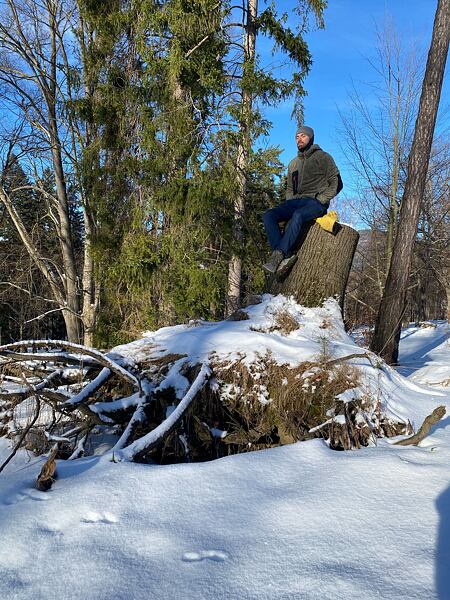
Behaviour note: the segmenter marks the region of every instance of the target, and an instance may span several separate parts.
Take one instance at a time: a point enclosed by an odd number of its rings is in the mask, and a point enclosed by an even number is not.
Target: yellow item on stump
[[[332,233],[334,226],[338,219],[337,211],[330,211],[322,217],[316,219],[316,222],[325,230]]]

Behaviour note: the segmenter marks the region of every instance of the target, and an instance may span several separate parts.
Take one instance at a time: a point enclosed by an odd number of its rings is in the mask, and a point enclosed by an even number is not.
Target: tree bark
[[[80,299],[77,268],[69,214],[69,203],[67,195],[66,177],[63,165],[61,143],[58,126],[58,120],[56,111],[58,98],[57,76],[58,70],[57,12],[59,7],[53,3],[48,3],[48,8],[50,41],[49,74],[42,83],[43,94],[47,107],[49,124],[48,129],[54,173],[56,193],[58,201],[57,207],[58,217],[58,233],[64,270],[64,285],[67,303],[69,310],[62,313],[66,326],[68,339],[73,342],[78,343],[82,341],[80,313]]]
[[[250,136],[250,123],[252,108],[252,93],[243,87],[242,96],[241,115],[239,121],[239,141],[237,151],[236,171],[237,183],[237,194],[234,206],[233,238],[237,248],[242,248],[244,241],[243,222],[245,210],[245,198],[247,183],[247,167],[249,147],[251,143]],[[258,0],[247,0],[247,18],[245,28],[243,65],[244,75],[248,68],[252,69],[255,57],[256,39],[256,20],[258,12]],[[226,317],[240,308],[242,257],[234,251],[229,263],[227,300],[226,305]]]
[[[439,0],[436,12],[432,37],[422,89],[418,116],[416,122],[413,142],[409,159],[407,179],[401,204],[399,222],[393,250],[390,268],[377,318],[371,349],[379,354],[389,363],[396,363],[398,358],[398,348],[402,320],[405,308],[406,293],[410,272],[413,247],[416,235],[421,204],[424,192],[432,142],[449,44],[450,30],[450,0]]]
[[[448,287],[446,288],[447,306],[447,320],[450,325],[450,287]]]
[[[93,346],[94,332],[98,316],[100,301],[100,291],[99,286],[95,280],[94,273],[94,263],[92,250],[91,231],[86,215],[85,217],[85,232],[86,236],[84,242],[83,286],[82,322],[84,327],[84,333],[83,344],[89,346]]]
[[[284,281],[274,281],[269,290],[273,293],[281,293],[287,295],[293,295],[300,304],[311,307],[318,306],[328,297],[336,296],[343,310],[345,291],[351,266],[360,234],[349,226],[339,224],[335,225],[335,233],[332,234],[323,230],[316,222],[308,227],[304,227],[298,242],[297,261]]]
[[[408,438],[398,441],[393,445],[400,445],[404,446],[411,445],[418,445],[429,433],[432,427],[438,423],[446,414],[446,406],[439,406],[429,415],[425,419],[418,432]]]

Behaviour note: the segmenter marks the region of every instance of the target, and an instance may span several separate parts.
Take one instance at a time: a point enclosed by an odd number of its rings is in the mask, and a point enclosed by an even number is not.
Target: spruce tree
[[[171,0],[166,1],[100,2],[96,0],[78,0],[84,23],[86,92],[77,109],[91,135],[84,152],[84,180],[95,207],[96,222],[93,240],[102,288],[102,313],[98,338],[107,343],[136,336],[143,329],[200,317],[221,317],[226,309],[230,260],[237,256],[240,266],[238,294],[261,290],[265,279],[259,267],[265,241],[260,218],[276,193],[276,179],[282,171],[277,149],[255,150],[258,137],[268,133],[269,125],[262,116],[263,106],[276,104],[294,94],[298,107],[304,92],[301,84],[311,62],[303,36],[306,29],[303,10],[312,10],[321,26],[322,1],[297,2],[300,23],[295,32],[284,25],[285,16],[277,14],[272,5],[253,19],[254,32],[270,37],[299,70],[286,80],[262,69],[259,54],[235,56],[236,9],[231,2]]]

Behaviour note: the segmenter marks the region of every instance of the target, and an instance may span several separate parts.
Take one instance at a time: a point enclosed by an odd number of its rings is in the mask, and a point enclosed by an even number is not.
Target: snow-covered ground
[[[450,328],[445,320],[432,323],[424,323],[421,327],[411,326],[402,331],[401,356],[401,366],[398,370],[401,374],[410,379],[431,386],[437,385],[450,387],[449,349],[450,345]]]
[[[20,452],[0,476],[0,599],[175,599],[247,600],[450,599],[450,416],[445,416],[419,447],[392,446],[392,440],[379,440],[378,446],[352,452],[333,452],[320,439],[227,458],[208,463],[156,466],[110,462],[106,454],[58,464],[59,479],[48,493],[37,491],[33,485],[43,461]],[[384,383],[384,394],[404,402],[404,411],[417,427],[424,416],[443,403],[450,409],[450,346],[448,325],[439,322],[435,328],[406,328],[401,343],[401,371],[409,380],[392,373]],[[323,314],[303,309],[304,327],[281,340],[273,333],[273,345],[287,363],[294,357],[296,344],[303,343],[314,354],[317,350],[318,315],[335,329],[334,350],[346,354],[352,345],[335,321],[330,306]],[[170,347],[169,329],[153,336],[153,343],[166,336],[165,350],[201,356],[202,344],[213,337],[197,337],[207,329],[179,327],[179,332],[192,338],[192,348]],[[245,322],[204,325],[214,331],[219,346],[225,339],[232,346],[228,334],[249,324]],[[6,440],[0,440],[0,463],[9,453]],[[131,354],[144,347],[145,342],[137,342],[129,349]],[[255,306],[253,318],[257,321],[262,309]]]

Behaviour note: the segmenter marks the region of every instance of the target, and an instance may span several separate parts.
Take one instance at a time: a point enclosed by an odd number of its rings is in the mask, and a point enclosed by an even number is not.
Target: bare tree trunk
[[[59,279],[57,274],[52,266],[48,264],[38,251],[26,229],[9,196],[1,185],[0,187],[0,200],[5,207],[29,255],[49,284],[55,299],[61,307],[65,305],[65,297],[61,289],[62,283]]]
[[[70,229],[69,210],[64,171],[62,165],[60,145],[56,124],[54,123],[56,132],[52,136],[52,156],[54,168],[54,173],[58,203],[57,207],[58,215],[58,233],[64,270],[64,285],[67,304],[69,311],[64,311],[63,315],[66,326],[68,339],[74,342],[81,342],[80,297],[77,282],[78,279],[72,237]]]
[[[84,345],[93,346],[93,336],[96,324],[99,309],[100,293],[99,287],[94,278],[94,263],[92,253],[92,229],[89,217],[85,212],[85,229],[84,252],[83,279],[83,295],[82,318],[84,329]]]
[[[80,312],[80,299],[77,282],[78,278],[74,249],[69,217],[69,204],[67,196],[66,180],[61,155],[61,147],[56,114],[57,92],[57,63],[58,59],[57,36],[57,23],[56,19],[58,4],[53,2],[48,2],[49,22],[51,45],[50,62],[49,66],[50,76],[45,83],[44,97],[47,105],[49,116],[49,132],[57,198],[58,200],[57,208],[59,220],[58,235],[60,243],[64,270],[64,285],[66,292],[66,299],[69,310],[63,313],[69,341],[82,342]]]
[[[33,261],[49,284],[54,299],[58,304],[65,322],[68,339],[73,342],[80,343],[80,336],[81,324],[79,312],[74,312],[76,307],[68,300],[71,287],[67,285],[68,277],[63,273],[57,273],[51,263],[43,257],[36,247],[32,239],[26,229],[11,200],[3,187],[0,186],[0,200],[5,207],[30,257]]]
[[[405,299],[410,271],[413,247],[417,229],[422,197],[424,192],[432,142],[449,44],[450,30],[450,0],[439,0],[436,12],[431,43],[422,90],[419,109],[409,161],[407,179],[401,205],[399,223],[392,256],[391,264],[375,328],[371,349],[379,354],[389,363],[396,363],[398,356],[398,346],[402,319],[405,307]]]
[[[442,268],[440,275],[439,280],[444,288],[446,294],[447,304],[447,320],[450,325],[450,264]],[[450,255],[448,259],[450,263]]]
[[[0,42],[6,54],[0,65],[4,83],[14,90],[15,104],[31,128],[43,133],[48,143],[48,155],[51,161],[56,194],[49,202],[50,211],[59,241],[61,264],[55,268],[54,263],[42,257],[25,228],[4,189],[0,199],[5,205],[30,256],[50,284],[55,299],[61,307],[69,341],[80,342],[82,337],[81,300],[74,247],[71,230],[65,168],[63,161],[58,121],[58,105],[68,100],[64,95],[61,72],[62,57],[67,57],[63,48],[63,30],[67,23],[63,3],[59,0],[47,0],[38,6],[30,0],[24,0],[22,4],[15,0],[7,0],[9,25],[0,24]],[[13,77],[8,60],[16,60],[18,65]],[[46,201],[50,195],[44,190],[39,189]],[[70,73],[68,69],[64,79],[70,80]],[[31,21],[34,27],[28,27]]]
[[[245,176],[246,158],[243,147],[240,143],[238,150],[237,168],[238,178],[238,191],[234,206],[233,239],[237,246],[242,248],[244,241],[244,237],[242,221],[244,216],[245,204],[246,174]],[[225,316],[228,316],[240,307],[241,287],[242,257],[234,252],[229,262],[228,283],[228,289]]]
[[[244,242],[243,222],[245,211],[245,199],[247,179],[247,165],[249,148],[251,144],[250,133],[250,120],[252,108],[252,93],[243,87],[242,94],[241,116],[239,122],[239,138],[236,167],[237,173],[237,193],[234,208],[233,238],[237,248],[242,249]],[[245,28],[243,68],[244,73],[253,67],[256,44],[256,21],[258,10],[258,0],[247,0],[247,16]],[[238,253],[234,252],[229,262],[228,285],[226,308],[226,315],[229,315],[240,307],[242,258]]]
[[[93,340],[100,304],[100,286],[96,279],[95,274],[92,241],[95,235],[96,228],[90,199],[91,189],[86,189],[78,169],[79,187],[83,192],[82,201],[84,224],[84,256],[82,280],[82,317],[84,334],[83,343],[87,346],[93,346]],[[98,81],[93,81],[88,75],[89,47],[93,42],[93,35],[80,13],[79,18],[79,28],[75,31],[79,41],[80,50],[85,73],[84,90],[86,98],[93,99]],[[75,121],[72,126],[72,131],[77,134],[79,144],[87,149],[98,137],[98,131],[97,126],[91,123],[86,123],[84,134],[80,134]],[[77,156],[77,143],[73,141],[73,154]]]
[[[450,323],[450,288],[449,286],[446,290],[447,304],[447,318],[449,325]]]
[[[393,170],[390,194],[389,216],[388,221],[386,248],[386,266],[385,270],[388,274],[391,260],[396,228],[398,211],[397,200],[397,196],[399,184],[399,164],[400,160],[399,151],[399,131],[400,109],[400,100],[401,98],[400,91],[397,91],[397,100],[394,120],[393,121],[394,127],[393,150],[392,166]],[[399,83],[397,79],[397,84],[399,88]]]
[[[412,50],[405,54],[399,37],[392,25],[387,22],[378,33],[375,46],[377,61],[369,60],[374,76],[374,82],[363,85],[369,92],[370,102],[356,89],[350,94],[351,118],[340,115],[346,132],[345,141],[343,148],[362,186],[371,190],[366,202],[360,203],[357,209],[377,237],[379,243],[374,245],[375,253],[368,256],[367,267],[361,275],[363,279],[373,270],[373,277],[377,279],[377,290],[367,288],[362,282],[355,290],[355,299],[365,301],[375,316],[380,303],[390,265],[398,218],[399,202],[404,184],[403,167],[412,138],[415,113],[420,91],[419,72],[417,52]],[[380,118],[383,124],[380,128]]]

